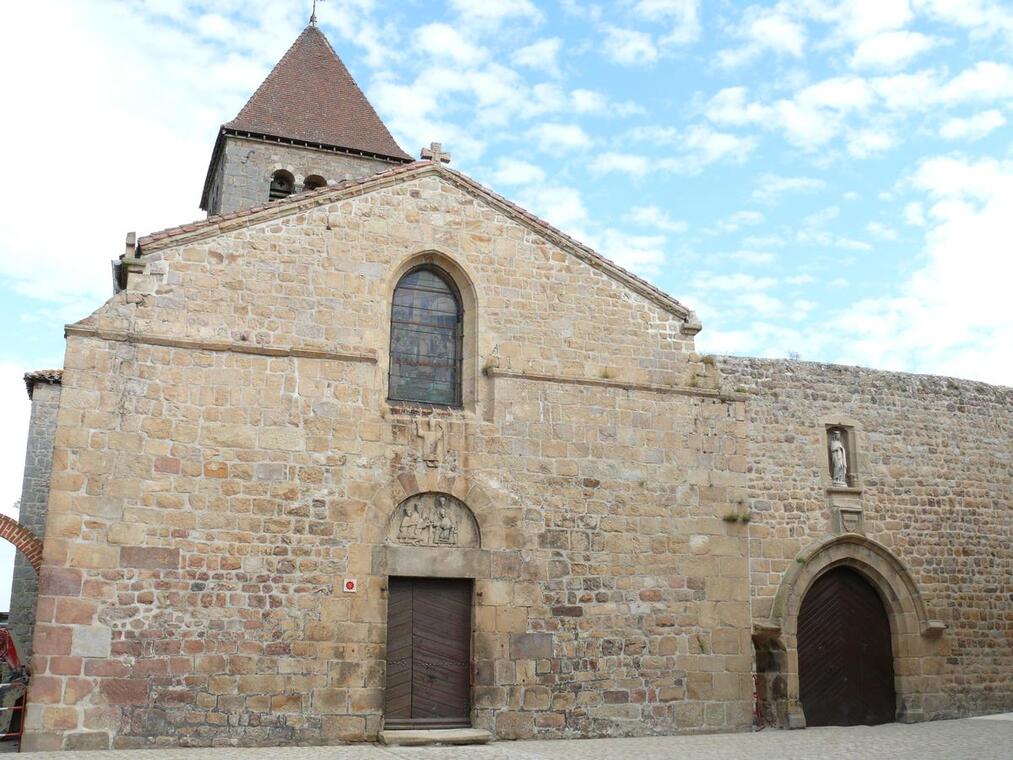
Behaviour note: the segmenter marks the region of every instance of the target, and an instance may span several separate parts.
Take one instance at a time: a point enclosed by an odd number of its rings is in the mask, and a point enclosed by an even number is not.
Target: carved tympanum
[[[388,543],[416,546],[475,548],[480,546],[479,530],[472,512],[459,500],[447,494],[435,493],[426,493],[410,497],[398,506],[392,515],[386,538]]]

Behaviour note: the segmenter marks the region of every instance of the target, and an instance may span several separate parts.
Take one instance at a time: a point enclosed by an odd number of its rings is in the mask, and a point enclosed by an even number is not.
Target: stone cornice
[[[93,338],[107,341],[204,351],[233,353],[272,357],[283,357],[317,359],[335,361],[368,363],[375,364],[377,360],[376,353],[347,350],[338,351],[304,347],[285,347],[265,346],[242,342],[179,338],[99,328],[85,325],[66,325],[65,336]]]
[[[630,382],[617,379],[594,378],[558,375],[543,373],[522,372],[495,368],[485,369],[485,374],[491,378],[506,378],[560,384],[588,386],[670,395],[677,395],[707,398],[730,402],[746,400],[746,396],[714,389],[695,388],[687,386],[670,386]]]

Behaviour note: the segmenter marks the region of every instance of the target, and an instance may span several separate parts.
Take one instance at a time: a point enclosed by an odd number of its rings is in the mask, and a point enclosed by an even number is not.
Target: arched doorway
[[[799,612],[797,633],[800,698],[807,726],[826,726],[875,725],[894,721],[896,714],[893,655],[890,622],[886,609],[876,589],[857,571],[844,565],[831,569],[816,579],[806,593]]]

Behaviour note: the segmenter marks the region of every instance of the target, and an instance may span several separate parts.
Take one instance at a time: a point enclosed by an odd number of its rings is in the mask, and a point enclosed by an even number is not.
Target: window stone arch
[[[295,187],[295,178],[293,174],[287,170],[283,169],[279,169],[272,174],[269,192],[269,200],[273,201],[285,198],[293,194]]]
[[[388,278],[384,325],[386,344],[390,348],[394,295],[397,287],[405,275],[416,269],[427,267],[439,270],[455,290],[462,311],[460,329],[460,359],[459,394],[457,403],[443,408],[461,408],[474,411],[478,402],[479,358],[481,332],[481,314],[477,288],[471,275],[455,256],[443,250],[430,249],[424,251],[408,254],[392,269]],[[385,385],[387,403],[396,406],[400,405],[390,388],[390,350],[381,353],[378,370]]]
[[[310,191],[323,188],[327,186],[327,181],[322,176],[314,174],[306,177],[303,182],[303,191]]]

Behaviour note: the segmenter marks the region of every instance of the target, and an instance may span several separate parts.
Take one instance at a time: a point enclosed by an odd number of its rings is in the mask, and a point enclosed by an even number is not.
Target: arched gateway
[[[883,604],[876,590],[855,570],[840,565],[821,575],[807,591],[798,615],[798,648],[800,699],[808,726],[825,726],[874,725],[895,721],[896,703],[890,622]]]
[[[933,669],[947,649],[941,637],[946,625],[929,617],[913,577],[887,547],[862,535],[848,533],[811,546],[802,552],[785,572],[773,602],[770,620],[755,621],[753,640],[757,658],[758,704],[763,720],[789,729],[814,725],[846,725],[854,723],[910,722],[923,719],[923,682],[916,675],[924,664]],[[875,696],[862,690],[875,689]]]

